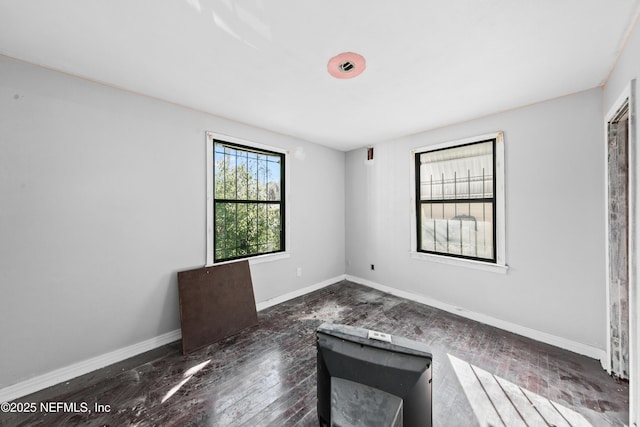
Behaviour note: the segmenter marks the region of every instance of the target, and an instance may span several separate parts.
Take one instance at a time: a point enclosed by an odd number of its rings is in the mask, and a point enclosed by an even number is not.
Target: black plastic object
[[[391,410],[400,409],[399,417],[390,417],[395,420],[401,419],[404,427],[432,427],[432,356],[425,344],[397,336],[391,335],[391,343],[368,338],[370,330],[349,326],[324,323],[317,330],[317,407],[320,426],[332,426],[332,408],[345,407],[344,399],[332,405],[332,378],[344,380],[379,390],[401,399],[401,403],[397,405],[390,405]],[[368,410],[366,402],[360,402],[363,408],[347,408],[351,414],[362,409],[361,420],[365,419]],[[336,390],[336,383],[344,384],[344,381],[334,381],[333,389],[334,397],[345,390]],[[351,401],[358,402],[357,398]]]

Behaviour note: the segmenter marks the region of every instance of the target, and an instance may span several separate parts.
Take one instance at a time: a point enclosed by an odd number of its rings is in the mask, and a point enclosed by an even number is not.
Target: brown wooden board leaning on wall
[[[249,265],[247,260],[222,265],[178,272],[179,298],[182,335],[182,350],[185,355],[193,351],[214,343],[234,334],[244,329],[258,324],[257,314]]]

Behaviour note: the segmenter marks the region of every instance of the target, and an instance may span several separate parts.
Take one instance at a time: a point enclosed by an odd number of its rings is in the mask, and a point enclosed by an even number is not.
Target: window
[[[502,132],[476,138],[419,149],[414,152],[416,216],[416,251],[420,253],[504,265],[504,219],[503,154]]]
[[[208,264],[261,255],[277,253],[285,251],[285,154],[260,147],[223,140],[212,134],[207,134],[210,150],[209,185],[208,215]]]

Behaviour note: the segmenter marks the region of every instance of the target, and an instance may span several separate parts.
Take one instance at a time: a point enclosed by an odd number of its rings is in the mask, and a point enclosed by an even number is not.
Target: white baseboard
[[[178,340],[181,338],[181,330],[178,329],[120,349],[64,367],[7,387],[0,390],[0,402],[7,402],[69,380],[115,363]]]
[[[346,275],[346,280],[361,284],[390,294],[411,300],[430,306],[476,321],[492,326],[545,343],[583,355],[599,360],[602,364],[606,358],[606,354],[605,350],[580,343],[496,318],[450,305],[434,299],[420,295],[386,286],[369,280],[354,276]]]
[[[260,302],[256,304],[257,311],[261,311],[272,306],[282,303],[289,300],[312,292],[323,288],[341,281],[346,279],[346,275],[340,275],[335,277],[307,287],[298,289],[292,292],[264,301]]]
[[[129,358],[181,339],[181,330],[177,329],[153,338],[95,357],[43,374],[7,387],[0,389],[0,402],[7,402],[27,395],[66,381]],[[344,274],[324,281],[257,304],[256,309],[260,311],[283,302],[325,287],[346,279]]]
[[[606,359],[605,351],[600,349],[491,317],[459,308],[427,297],[400,290],[351,275],[341,275],[324,281],[256,304],[257,311],[259,311],[328,286],[346,279],[381,291],[427,305],[539,341],[602,361]],[[86,360],[52,371],[7,387],[0,390],[0,402],[7,402],[69,380],[175,341],[181,339],[181,330],[177,329],[153,338]]]

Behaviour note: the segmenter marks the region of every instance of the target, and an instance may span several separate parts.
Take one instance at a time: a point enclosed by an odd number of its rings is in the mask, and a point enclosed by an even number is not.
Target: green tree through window
[[[214,151],[214,258],[215,262],[284,251],[284,158],[283,154],[215,140]]]

